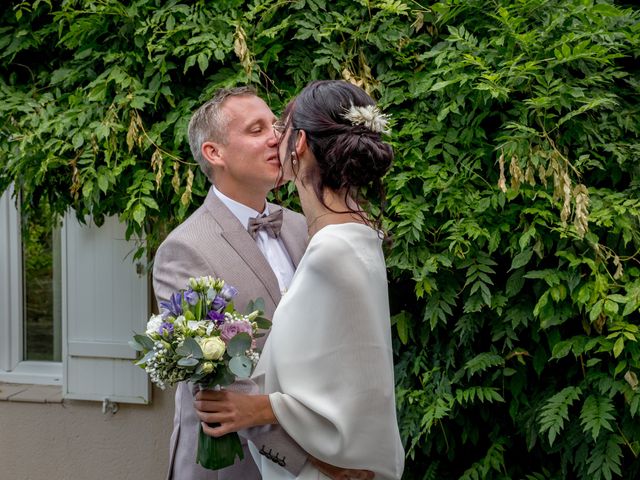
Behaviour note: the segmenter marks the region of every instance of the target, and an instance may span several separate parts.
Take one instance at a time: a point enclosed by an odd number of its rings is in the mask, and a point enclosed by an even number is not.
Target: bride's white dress
[[[289,290],[282,299],[274,315],[272,329],[253,377],[263,392],[270,394],[271,404],[279,423],[304,450],[318,459],[340,467],[373,470],[376,480],[401,479],[404,463],[404,454],[397,423],[394,392],[394,381],[386,268],[378,232],[362,223],[348,223],[324,227],[311,240],[307,250],[296,271]],[[250,444],[254,458],[265,480],[289,480],[294,478],[288,471],[258,453],[255,445]],[[308,463],[297,478],[307,480],[328,478]]]

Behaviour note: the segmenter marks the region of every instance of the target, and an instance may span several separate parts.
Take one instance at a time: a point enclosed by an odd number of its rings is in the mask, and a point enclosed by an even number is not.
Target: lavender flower
[[[174,326],[172,323],[168,322],[163,322],[161,326],[160,326],[157,333],[163,336],[170,336],[173,334],[174,330]]]
[[[221,288],[220,295],[228,301],[230,301],[238,294],[238,290],[234,287],[230,285],[226,284]]]
[[[180,316],[183,312],[181,304],[182,297],[181,293],[177,292],[177,293],[172,294],[169,301],[161,301],[160,306],[163,310],[162,314],[165,319],[169,314],[175,317]]]
[[[199,299],[198,294],[193,289],[189,288],[189,289],[185,291],[183,295],[185,300],[188,304],[193,306],[196,305]]]

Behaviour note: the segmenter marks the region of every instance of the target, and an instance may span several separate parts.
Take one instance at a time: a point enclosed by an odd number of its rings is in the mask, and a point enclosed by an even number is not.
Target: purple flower
[[[216,325],[220,325],[224,320],[224,314],[218,312],[214,310],[212,310],[207,313],[207,318],[214,322]]]
[[[181,303],[182,297],[181,293],[177,292],[177,293],[172,294],[169,301],[160,301],[160,307],[164,310],[162,313],[163,318],[166,318],[169,314],[175,317],[179,316],[183,313]]]
[[[247,333],[252,336],[252,327],[249,323],[242,321],[238,321],[236,322],[230,322],[223,325],[221,331],[221,337],[224,342],[227,343],[236,335],[239,333]]]
[[[168,336],[172,335],[174,330],[174,326],[172,323],[168,322],[163,322],[159,329],[158,330],[158,334],[162,335],[163,336]]]
[[[221,288],[220,295],[226,299],[227,301],[231,301],[238,293],[238,290],[234,287],[230,285],[226,284]]]
[[[199,299],[198,295],[193,289],[189,288],[189,289],[185,291],[183,295],[185,300],[188,304],[193,306],[196,305]]]
[[[213,309],[219,311],[224,309],[228,303],[226,299],[220,295],[216,295],[216,296],[213,301],[212,306]]]

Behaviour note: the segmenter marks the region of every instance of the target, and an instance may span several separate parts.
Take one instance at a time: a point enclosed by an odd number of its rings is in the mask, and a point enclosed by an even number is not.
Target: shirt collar
[[[264,215],[269,215],[269,210],[268,205],[265,200],[265,207],[262,213],[255,210],[225,195],[214,186],[212,186],[214,194],[217,196],[234,215],[247,230],[248,226],[249,218],[253,218]]]

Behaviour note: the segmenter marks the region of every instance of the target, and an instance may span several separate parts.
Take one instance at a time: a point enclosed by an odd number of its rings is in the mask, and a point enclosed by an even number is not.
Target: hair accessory
[[[389,119],[389,115],[383,114],[378,107],[373,105],[363,106],[356,106],[352,104],[346,111],[343,117],[354,125],[362,125],[374,132],[389,134],[391,130],[387,129],[387,124]]]

